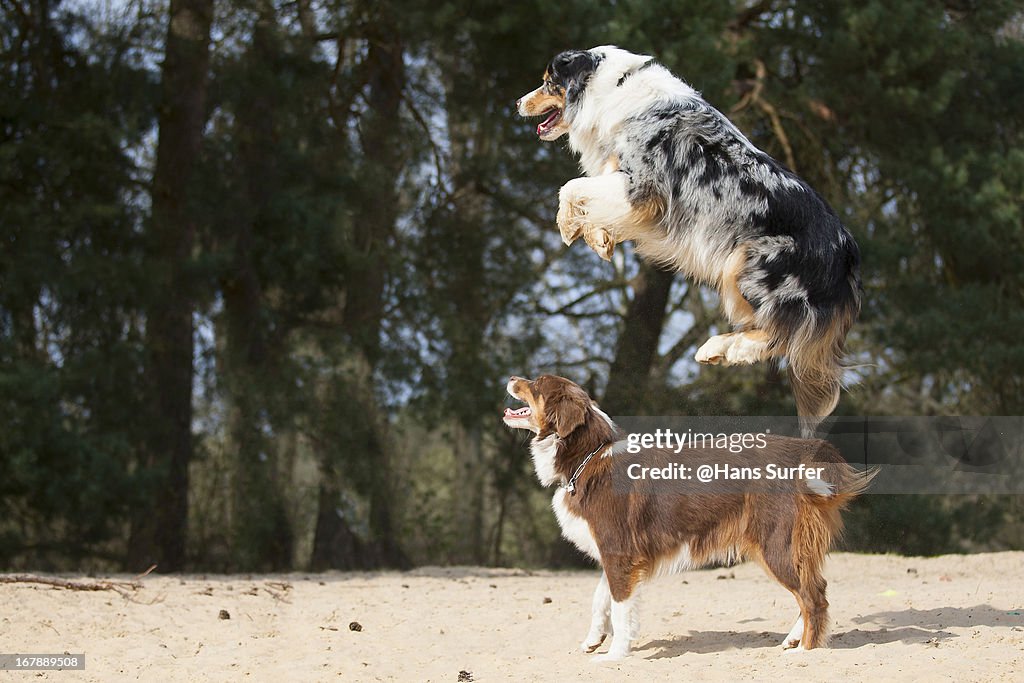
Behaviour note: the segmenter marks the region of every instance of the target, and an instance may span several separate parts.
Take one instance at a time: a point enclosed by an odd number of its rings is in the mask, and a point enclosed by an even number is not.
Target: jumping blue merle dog
[[[542,140],[553,141],[567,134],[570,148],[578,155],[585,176],[569,181],[560,190],[557,224],[566,245],[580,237],[603,258],[610,261],[615,245],[631,239],[641,257],[668,266],[718,290],[725,315],[736,331],[712,337],[697,350],[696,361],[709,364],[746,364],[785,356],[802,426],[807,433],[835,409],[840,394],[845,338],[860,309],[859,249],[835,212],[814,189],[774,159],[755,147],[730,121],[689,86],[651,58],[608,46],[557,54],[545,72],[542,85],[516,102],[520,115],[545,117],[536,130]]]

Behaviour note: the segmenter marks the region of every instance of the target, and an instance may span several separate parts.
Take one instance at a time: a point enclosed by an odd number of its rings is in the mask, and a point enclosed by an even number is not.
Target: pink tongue
[[[541,134],[560,114],[560,110],[555,109],[544,121],[537,126],[537,135]]]
[[[507,416],[512,416],[514,413],[510,408],[506,408],[504,412],[504,415]]]

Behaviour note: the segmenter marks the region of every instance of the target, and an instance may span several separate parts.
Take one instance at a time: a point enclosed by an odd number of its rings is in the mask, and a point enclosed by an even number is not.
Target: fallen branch
[[[86,591],[113,591],[123,595],[127,595],[142,588],[142,583],[138,581],[153,571],[157,565],[153,565],[130,581],[116,581],[104,580],[84,582],[58,578],[24,574],[0,576],[0,584],[11,584],[20,583],[39,584],[67,590]]]

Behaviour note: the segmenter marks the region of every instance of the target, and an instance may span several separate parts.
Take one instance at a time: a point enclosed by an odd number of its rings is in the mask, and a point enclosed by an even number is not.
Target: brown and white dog
[[[627,656],[638,629],[635,600],[640,584],[651,577],[751,558],[795,596],[801,614],[781,646],[809,649],[822,645],[827,638],[828,606],[822,568],[824,558],[842,527],[840,511],[869,484],[871,476],[857,473],[827,441],[767,436],[763,448],[751,448],[739,453],[713,448],[685,449],[679,452],[651,449],[627,455],[623,434],[580,386],[559,376],[545,375],[532,380],[512,376],[506,390],[526,407],[505,410],[504,421],[508,426],[535,432],[530,447],[536,474],[543,485],[560,484],[551,501],[563,535],[604,568],[594,596],[591,627],[580,648],[593,653],[611,633],[611,648],[599,659],[612,660]],[[768,462],[787,467],[814,466],[818,477],[752,492],[714,493],[698,482],[661,489],[648,480],[621,476],[626,463],[660,468],[671,461],[697,466],[711,462],[763,467]]]

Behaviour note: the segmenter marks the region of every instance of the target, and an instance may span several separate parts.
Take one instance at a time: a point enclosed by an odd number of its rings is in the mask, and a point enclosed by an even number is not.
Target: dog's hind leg
[[[602,571],[601,578],[595,590],[592,605],[592,619],[589,632],[580,646],[581,651],[588,653],[594,652],[604,641],[606,637],[611,631],[610,611],[611,607],[611,595],[606,574]]]
[[[828,611],[829,605],[826,595],[827,583],[821,571],[825,556],[831,544],[831,540],[841,524],[835,508],[827,509],[818,508],[812,503],[805,503],[798,516],[793,536],[793,562],[798,568],[800,583],[798,591],[798,598],[801,605],[804,627],[801,643],[803,649],[811,649],[825,645],[828,638],[829,620]]]
[[[826,580],[819,575],[804,577],[800,589],[800,599],[803,609],[802,620],[804,624],[804,630],[799,644],[806,650],[812,649],[827,644],[829,623],[828,610],[829,604],[826,598]]]
[[[713,336],[700,347],[695,354],[695,358],[699,363],[715,365],[722,364],[725,360],[725,354],[728,349],[734,342],[737,333],[728,333],[714,336]]]
[[[746,364],[753,364],[773,355],[769,336],[764,330],[748,330],[747,331],[730,333],[714,336],[699,348],[695,355],[695,360],[704,364],[720,365],[724,366]]]
[[[800,617],[782,643],[782,648],[788,650],[798,648],[806,651],[825,645],[828,637],[828,602],[826,598],[827,583],[820,570],[834,532],[825,516],[808,503],[801,503],[796,520],[793,526],[781,525],[772,531],[773,537],[768,540],[767,547],[786,548],[783,552],[764,553],[760,560],[766,571],[793,594],[800,608]]]
[[[754,308],[741,291],[741,282],[746,276],[748,265],[748,251],[746,245],[740,245],[730,253],[724,263],[718,288],[723,311],[730,323],[739,327],[744,331],[718,335],[710,339],[698,349],[695,358],[699,363],[725,366],[756,363],[776,354],[768,332],[758,327]]]
[[[816,631],[821,625],[818,609],[820,602],[812,591],[805,590],[806,586],[804,567],[800,563],[804,558],[794,556],[790,549],[791,541],[794,537],[794,527],[789,524],[780,524],[770,531],[771,537],[763,540],[763,545],[770,548],[787,548],[781,552],[763,552],[756,558],[766,572],[793,594],[800,610],[800,614],[794,626],[781,643],[783,649],[787,650],[802,647],[807,650],[819,644],[821,639],[819,634],[808,634],[808,624],[814,622]],[[815,570],[810,573],[820,576]],[[809,640],[808,635],[814,636]]]

